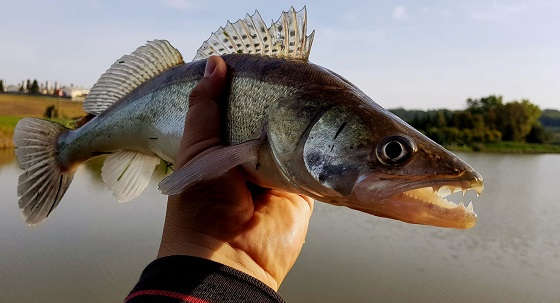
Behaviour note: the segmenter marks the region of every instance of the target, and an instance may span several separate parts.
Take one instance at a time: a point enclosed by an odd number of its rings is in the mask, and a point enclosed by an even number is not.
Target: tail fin
[[[58,204],[71,182],[73,176],[73,172],[64,172],[56,161],[56,141],[60,133],[67,131],[68,129],[58,124],[44,120],[32,118],[24,118],[18,122],[14,134],[14,141],[16,148],[16,155],[19,166],[25,171],[19,176],[18,187],[19,206],[27,224],[38,224],[47,217]]]

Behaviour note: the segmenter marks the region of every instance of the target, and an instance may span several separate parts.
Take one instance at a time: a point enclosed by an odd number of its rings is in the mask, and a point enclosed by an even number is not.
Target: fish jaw
[[[381,217],[391,218],[409,223],[461,229],[466,229],[474,227],[477,221],[477,215],[474,210],[472,201],[466,205],[448,200],[444,197],[461,190],[464,194],[469,190],[473,190],[479,195],[484,189],[482,176],[474,171],[465,171],[460,176],[454,177],[434,179],[423,178],[412,182],[408,180],[399,180],[395,177],[374,175],[367,177],[356,185],[353,191],[351,202],[345,206]],[[381,195],[383,193],[390,193]]]

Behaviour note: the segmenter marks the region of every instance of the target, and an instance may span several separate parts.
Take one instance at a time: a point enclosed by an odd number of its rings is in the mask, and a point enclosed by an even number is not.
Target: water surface
[[[560,199],[558,195],[560,168],[560,155],[515,155],[461,154],[463,158],[485,176],[486,190],[474,206],[479,216],[479,224],[471,230],[459,231],[412,225],[372,216],[343,208],[317,203],[302,254],[279,291],[288,302],[560,302]],[[120,302],[134,284],[144,266],[155,257],[160,238],[166,201],[152,186],[138,200],[119,205],[101,182],[98,175],[85,168],[80,169],[62,202],[47,221],[32,229],[24,225],[17,208],[16,183],[18,173],[11,152],[0,152],[0,302],[77,302]]]

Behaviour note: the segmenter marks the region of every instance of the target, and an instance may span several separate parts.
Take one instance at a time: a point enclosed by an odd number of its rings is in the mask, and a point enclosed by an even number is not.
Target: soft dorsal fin
[[[172,46],[167,40],[153,40],[138,48],[129,55],[124,55],[119,59],[104,73],[93,87],[84,102],[83,108],[87,113],[98,115],[110,106],[131,92],[146,81],[175,66],[183,63],[182,57],[179,51]]]
[[[232,24],[228,21],[225,27],[221,27],[206,40],[198,50],[194,60],[204,59],[212,55],[222,55],[235,53],[250,54],[258,54],[267,56],[306,60],[308,59],[314,35],[314,31],[309,35],[306,34],[307,30],[307,17],[306,6],[297,13],[293,7],[289,11],[283,12],[278,20],[272,23],[270,27],[266,26],[257,10],[253,15],[248,15]]]

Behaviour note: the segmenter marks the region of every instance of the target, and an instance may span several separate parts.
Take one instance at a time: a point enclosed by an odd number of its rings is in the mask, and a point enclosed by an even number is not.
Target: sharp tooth
[[[480,184],[477,184],[473,186],[470,188],[474,190],[479,194],[482,193],[483,189],[484,189],[484,185]]]
[[[462,193],[463,199],[465,197],[467,189],[466,191],[466,189],[462,189]]]
[[[469,212],[474,212],[474,209],[472,201],[470,201],[467,207],[467,210],[471,211]]]

